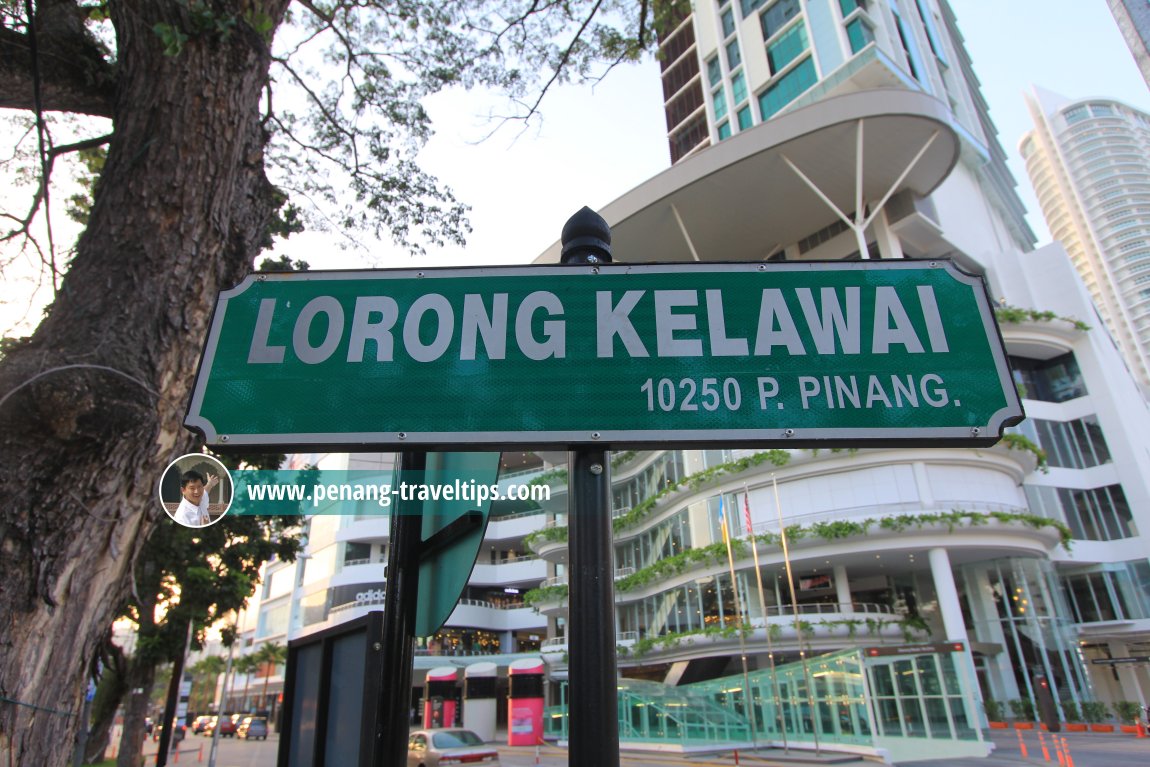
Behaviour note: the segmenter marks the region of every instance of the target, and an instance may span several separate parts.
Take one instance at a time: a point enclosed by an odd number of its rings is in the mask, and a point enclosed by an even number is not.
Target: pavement
[[[1050,744],[1050,736],[1046,735],[1047,751],[1045,760],[1036,732],[1025,733],[1023,742],[1027,749],[1027,759],[1022,757],[1017,732],[995,732],[990,736],[996,747],[990,757],[982,758],[898,762],[896,767],[1016,767],[1023,765],[1061,767],[1150,767],[1150,738],[1139,739],[1131,735],[1086,733],[1065,733],[1070,760],[1063,753],[1062,760]],[[620,767],[730,767],[734,765],[748,765],[752,767],[874,767],[877,762],[851,758],[838,754],[824,754],[821,759],[808,752],[792,751],[788,754],[777,749],[749,752],[721,751],[695,755],[655,754],[623,750],[620,755]],[[215,767],[275,767],[279,736],[273,732],[266,741],[245,741],[232,738],[221,739]],[[568,750],[551,745],[538,748],[499,746],[502,767],[565,767],[568,763]],[[191,735],[181,743],[179,764],[207,766],[211,745],[210,738]],[[156,746],[149,740],[145,747],[146,764],[154,764]],[[174,759],[169,759],[169,765],[178,764]]]

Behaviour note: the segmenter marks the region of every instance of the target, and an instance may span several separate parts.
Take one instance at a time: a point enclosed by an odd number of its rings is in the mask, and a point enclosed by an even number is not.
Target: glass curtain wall
[[[1078,650],[1071,613],[1053,565],[1045,560],[1014,558],[962,567],[958,573],[960,586],[972,608],[973,640],[1000,646],[1009,663],[982,664],[983,698],[1000,699],[1017,697],[1036,702],[1034,688],[1036,676],[1044,676],[1049,682],[1056,701],[1079,701],[1093,699],[1082,657]],[[1012,674],[1012,679],[993,678],[995,673]],[[988,671],[990,665],[999,671]]]

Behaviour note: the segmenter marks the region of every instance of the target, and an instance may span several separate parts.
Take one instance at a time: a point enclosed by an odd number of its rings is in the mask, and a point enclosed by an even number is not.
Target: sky
[[[583,205],[599,209],[670,165],[657,63],[650,57],[642,63],[618,68],[596,86],[565,86],[552,93],[543,104],[543,120],[526,128],[510,124],[484,140],[492,129],[485,116],[503,106],[492,94],[456,92],[435,96],[428,104],[438,132],[419,155],[423,167],[441,178],[470,209],[473,230],[466,246],[431,249],[426,257],[414,258],[393,243],[381,242],[366,252],[341,250],[329,235],[299,235],[275,251],[307,260],[313,268],[413,267],[528,263],[556,240],[566,219]],[[1051,241],[1017,151],[1018,140],[1032,125],[1022,96],[1033,84],[1074,99],[1098,96],[1115,98],[1150,112],[1150,94],[1104,0],[951,0],[969,51],[1039,245]],[[27,284],[5,276],[5,299],[27,291]],[[10,306],[0,305],[0,330],[8,330],[16,314]]]
[[[658,65],[651,57],[640,64],[617,69],[595,88],[565,87],[543,104],[544,122],[525,131],[507,126],[490,139],[477,143],[491,128],[481,117],[493,107],[490,95],[452,93],[429,104],[439,132],[420,155],[425,167],[448,183],[461,200],[471,205],[472,233],[465,248],[444,248],[415,261],[390,244],[382,244],[373,254],[341,253],[321,237],[304,239],[284,251],[298,253],[315,268],[347,268],[369,266],[481,265],[530,262],[557,239],[565,220],[583,205],[600,208],[670,166]],[[1035,85],[1074,99],[1104,95],[1150,112],[1150,94],[1104,0],[951,0],[983,91],[1040,246],[1051,240],[1017,150],[1018,140],[1033,127],[1022,96]]]

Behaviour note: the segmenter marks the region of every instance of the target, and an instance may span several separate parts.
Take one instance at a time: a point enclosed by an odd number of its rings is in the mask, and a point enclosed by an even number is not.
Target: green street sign
[[[1024,416],[983,281],[947,261],[876,260],[848,262],[558,266],[258,274],[220,295],[185,423],[216,446],[369,447],[460,449],[565,447],[582,444],[641,447],[674,444],[739,446],[991,444]]]
[[[441,628],[455,608],[470,578],[486,529],[491,502],[442,497],[422,501],[422,538],[413,636],[432,636]],[[500,453],[451,453],[427,453],[427,476],[464,477],[478,485],[496,485],[500,458]]]

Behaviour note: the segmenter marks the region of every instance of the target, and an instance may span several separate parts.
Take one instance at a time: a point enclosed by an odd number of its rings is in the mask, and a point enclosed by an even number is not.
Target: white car
[[[483,767],[500,767],[499,755],[494,745],[485,744],[481,738],[470,730],[454,728],[428,729],[414,731],[409,735],[408,752],[408,767],[437,767],[441,765],[468,764]]]

